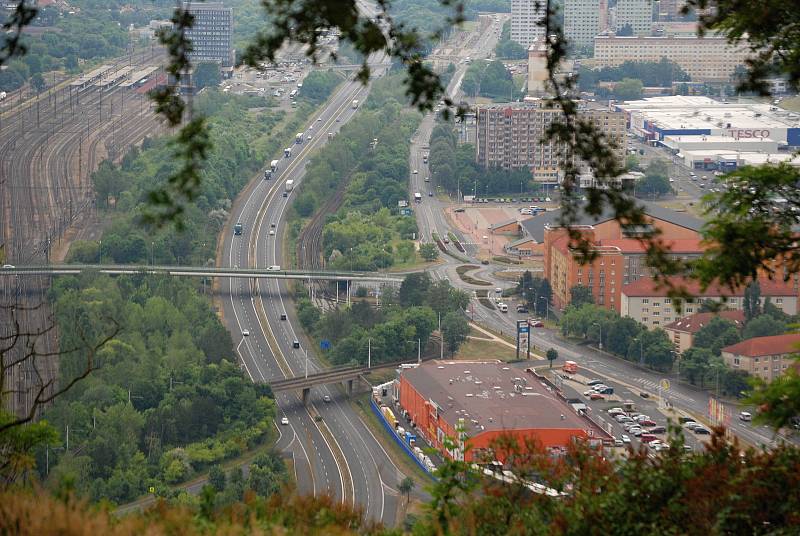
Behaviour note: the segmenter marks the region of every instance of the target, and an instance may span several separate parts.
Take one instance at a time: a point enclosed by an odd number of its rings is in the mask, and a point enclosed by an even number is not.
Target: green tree
[[[447,345],[448,350],[453,354],[457,351],[461,344],[465,341],[470,330],[469,324],[462,314],[454,312],[448,312],[442,319],[442,329],[444,341]]]
[[[429,242],[420,245],[419,250],[420,254],[424,260],[429,262],[433,261],[437,259],[439,255],[439,250],[436,244]]]
[[[406,307],[422,305],[431,284],[431,278],[427,272],[408,274],[401,284],[399,292],[399,300],[401,305]]]
[[[577,308],[579,308],[586,304],[594,304],[594,298],[590,288],[582,285],[576,285],[570,289],[570,306]]]
[[[208,483],[215,491],[219,492],[224,490],[226,485],[226,475],[224,471],[220,465],[214,465],[209,469],[208,478]]]
[[[630,154],[626,156],[626,164],[625,166],[628,171],[641,171],[640,162],[639,158],[636,155]]]
[[[761,303],[760,299],[761,295],[760,284],[756,281],[752,281],[745,289],[743,299],[743,310],[745,318],[745,323],[747,323],[761,314]]]
[[[401,480],[398,486],[399,491],[405,495],[408,503],[410,500],[410,494],[413,489],[415,485],[415,481],[410,477],[406,477]]]
[[[192,76],[195,88],[198,90],[208,87],[217,87],[221,84],[222,78],[221,79],[220,65],[215,62],[202,62],[197,64]]]
[[[549,362],[549,368],[552,368],[553,364],[553,363],[558,357],[558,351],[553,348],[549,348],[546,353],[546,357]]]
[[[615,97],[620,100],[633,100],[640,99],[642,95],[643,84],[641,80],[626,78],[614,85],[613,92]]]
[[[37,92],[43,92],[46,88],[46,83],[41,73],[37,72],[37,73],[33,74],[30,80],[31,84]]]
[[[747,323],[742,332],[742,339],[744,340],[756,337],[771,336],[786,333],[788,327],[785,322],[776,319],[771,315],[763,314],[752,319]]]
[[[694,347],[686,350],[683,354],[680,361],[680,376],[693,384],[703,388],[710,365],[715,355],[707,348],[702,348]]]
[[[741,340],[739,332],[735,324],[729,320],[716,316],[698,331],[694,337],[694,348],[706,348],[711,351],[713,355],[719,356],[721,352],[721,348],[737,343]]]

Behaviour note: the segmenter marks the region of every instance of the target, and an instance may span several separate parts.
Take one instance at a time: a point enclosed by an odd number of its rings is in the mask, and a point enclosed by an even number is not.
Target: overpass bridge
[[[405,364],[409,364],[412,360],[407,359],[370,366],[349,366],[333,368],[311,374],[278,380],[269,383],[271,390],[275,393],[293,390],[298,390],[302,392],[302,403],[307,404],[310,389],[315,386],[337,383],[346,383],[348,395],[352,394],[354,382],[359,380],[366,374],[373,371],[399,367]]]
[[[67,265],[21,266],[7,266],[0,269],[0,275],[76,275],[87,272],[97,272],[115,275],[164,275],[178,277],[199,277],[256,278],[298,280],[346,281],[356,281],[391,284],[400,284],[403,280],[402,276],[371,272],[357,272],[314,270],[274,270],[267,268],[238,268],[144,265],[104,265],[71,264]]]

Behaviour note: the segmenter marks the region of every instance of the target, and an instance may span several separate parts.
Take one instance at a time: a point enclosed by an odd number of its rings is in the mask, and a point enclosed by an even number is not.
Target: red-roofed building
[[[680,317],[667,294],[669,289],[665,286],[660,287],[651,279],[647,278],[622,286],[620,312],[621,316],[628,316],[650,328],[664,327]],[[733,290],[725,286],[713,285],[701,292],[700,285],[695,281],[675,278],[670,281],[677,288],[683,288],[696,298],[683,303],[681,314],[692,314],[699,310],[700,303],[704,301],[719,302],[726,298],[725,305],[728,309],[741,310],[743,305],[744,287]],[[793,284],[775,281],[760,280],[762,306],[767,297],[771,303],[788,315],[795,315],[798,311],[798,296]]]
[[[739,370],[743,370],[754,376],[770,381],[784,373],[795,361],[791,356],[800,353],[800,333],[752,338],[722,349],[722,358],[729,367]]]
[[[744,312],[741,310],[724,310],[726,311],[697,313],[687,316],[664,326],[663,328],[676,348],[681,353],[693,346],[693,340],[696,333],[710,322],[713,318],[718,317],[731,321],[741,330],[744,325]]]
[[[597,256],[593,263],[582,265],[578,262],[577,253],[571,249],[567,229],[558,226],[556,222],[544,227],[544,266],[545,276],[550,282],[553,289],[553,306],[562,309],[568,305],[571,298],[570,289],[579,284],[591,289],[595,303],[611,310],[620,311],[620,293],[623,286],[644,277],[650,278],[652,272],[646,265],[646,245],[636,237],[656,229],[662,231],[662,238],[676,257],[691,258],[700,256],[705,251],[698,232],[700,226],[694,220],[662,208],[647,213],[648,223],[644,228],[623,226],[613,218],[586,224],[574,226],[590,241]]]

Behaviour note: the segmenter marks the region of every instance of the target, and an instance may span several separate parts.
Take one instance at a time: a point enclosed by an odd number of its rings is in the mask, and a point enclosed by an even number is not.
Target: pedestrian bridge
[[[271,279],[340,281],[357,281],[392,284],[400,284],[403,280],[402,276],[371,272],[357,272],[314,270],[277,270],[265,268],[241,268],[140,265],[103,265],[67,264],[65,265],[28,266],[8,266],[0,269],[0,275],[75,275],[87,272],[96,272],[117,275],[164,275],[176,277],[260,278]]]

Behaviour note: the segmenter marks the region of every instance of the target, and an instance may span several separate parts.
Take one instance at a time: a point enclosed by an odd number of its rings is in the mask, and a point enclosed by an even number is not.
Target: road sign
[[[662,390],[667,391],[670,389],[670,383],[668,379],[661,379],[660,382],[660,386]]]
[[[156,491],[154,486],[150,486],[149,489],[149,493],[155,493],[155,491]]]
[[[323,339],[320,343],[320,347],[322,350],[326,350],[330,349],[331,345],[330,341],[326,339]]]

